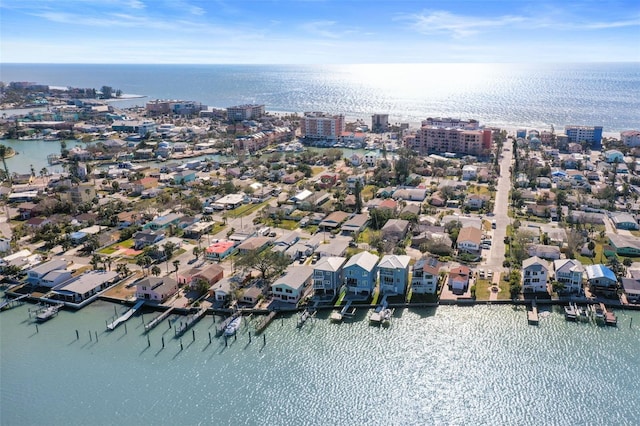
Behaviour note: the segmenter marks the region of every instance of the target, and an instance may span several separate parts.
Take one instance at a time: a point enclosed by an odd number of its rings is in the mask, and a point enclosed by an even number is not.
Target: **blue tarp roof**
[[[607,267],[601,264],[594,265],[589,265],[584,268],[587,274],[587,278],[589,279],[606,278],[613,281],[617,281],[617,277],[613,271]]]

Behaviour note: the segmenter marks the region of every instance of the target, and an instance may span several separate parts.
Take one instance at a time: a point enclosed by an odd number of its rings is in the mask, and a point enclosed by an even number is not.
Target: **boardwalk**
[[[107,329],[111,331],[114,330],[117,326],[126,321],[139,309],[143,306],[144,302],[142,299],[141,301],[139,301],[130,309],[124,314],[115,320],[111,323],[107,325]]]

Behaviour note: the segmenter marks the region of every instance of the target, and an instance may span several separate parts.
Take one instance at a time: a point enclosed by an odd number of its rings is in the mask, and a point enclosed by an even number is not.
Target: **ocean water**
[[[547,128],[552,125],[559,129],[568,124],[589,125],[603,125],[605,133],[640,128],[640,63],[582,63],[578,64],[383,64],[294,66],[290,65],[152,65],[0,64],[0,81],[32,81],[49,85],[99,88],[106,84],[127,93],[145,95],[149,98],[122,102],[121,105],[142,105],[149,99],[182,99],[199,101],[210,106],[224,107],[244,103],[264,103],[269,111],[322,111],[345,114],[349,118],[361,118],[369,122],[372,113],[389,113],[391,121],[417,123],[429,116],[447,116],[478,119],[484,124],[510,127]]]
[[[640,314],[618,311],[619,328],[565,322],[559,310],[542,319],[538,327],[527,325],[525,310],[504,306],[448,307],[396,311],[390,328],[369,327],[364,310],[350,323],[332,324],[324,314],[297,330],[295,316],[274,321],[266,330],[266,346],[261,335],[249,340],[250,325],[225,347],[223,339],[213,337],[211,345],[207,334],[214,331],[212,317],[206,317],[195,326],[195,342],[190,331],[182,339],[183,351],[165,322],[150,333],[148,348],[140,315],[112,332],[102,331],[114,312],[113,304],[98,302],[78,312],[63,312],[37,329],[28,318],[28,305],[0,313],[0,340],[2,355],[0,362],[0,423],[8,425],[206,424],[253,425],[325,424],[518,425],[533,423],[555,425],[640,425],[638,384],[640,380]],[[156,314],[146,313],[144,319],[148,322]]]

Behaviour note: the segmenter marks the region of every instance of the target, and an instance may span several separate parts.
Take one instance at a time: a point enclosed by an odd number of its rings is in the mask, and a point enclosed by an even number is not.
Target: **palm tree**
[[[172,262],[174,267],[174,271],[176,272],[176,281],[178,281],[178,276],[177,272],[178,272],[180,261],[176,259]]]
[[[8,153],[8,148],[4,145],[0,144],[0,157],[2,161],[7,178],[11,184],[11,176],[9,173],[8,168],[6,162],[6,158],[5,158]]]
[[[151,269],[151,274],[157,277],[158,276],[160,275],[161,271],[160,267],[159,267],[156,265],[154,265]]]

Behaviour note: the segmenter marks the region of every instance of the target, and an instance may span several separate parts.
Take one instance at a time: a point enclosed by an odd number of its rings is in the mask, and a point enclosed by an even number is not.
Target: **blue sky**
[[[386,0],[103,0],[0,0],[0,62],[81,63],[248,63],[267,64],[465,62],[565,62],[640,61],[640,4],[639,0],[605,1],[454,0],[448,1]]]

